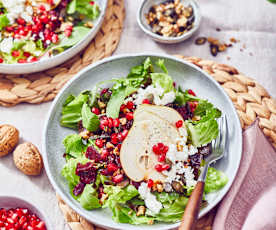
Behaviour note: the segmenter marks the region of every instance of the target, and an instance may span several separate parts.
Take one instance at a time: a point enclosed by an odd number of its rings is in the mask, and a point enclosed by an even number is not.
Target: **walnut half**
[[[39,175],[41,172],[43,165],[43,161],[39,151],[36,146],[29,142],[25,142],[25,143],[18,145],[13,154],[13,159],[15,164],[17,168],[25,174],[28,175]]]
[[[0,125],[0,157],[4,156],[11,152],[18,143],[19,139],[19,132],[15,127],[10,125],[4,124],[5,125]]]

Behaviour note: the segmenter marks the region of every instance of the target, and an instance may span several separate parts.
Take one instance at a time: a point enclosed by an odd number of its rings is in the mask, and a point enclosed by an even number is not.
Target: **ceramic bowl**
[[[180,36],[176,37],[167,37],[159,35],[153,32],[152,33],[152,29],[148,24],[146,20],[145,14],[147,14],[153,5],[157,5],[163,2],[165,2],[165,0],[144,0],[140,6],[140,7],[137,14],[137,21],[141,29],[154,40],[161,43],[173,44],[181,42],[191,37],[199,28],[201,20],[201,16],[200,9],[196,1],[192,0],[179,0],[185,5],[191,5],[194,11],[194,15],[195,19],[193,28],[187,32]]]
[[[0,209],[3,208],[7,209],[14,208],[25,208],[29,209],[32,213],[36,214],[39,218],[45,222],[47,230],[54,230],[53,226],[52,225],[46,215],[43,213],[32,204],[22,198],[17,197],[13,196],[1,196],[0,194]]]
[[[57,192],[67,204],[71,207],[78,213],[90,221],[105,228],[117,229],[138,230],[144,229],[151,230],[155,229],[164,230],[175,228],[180,225],[177,223],[172,224],[164,223],[157,223],[153,225],[148,225],[136,226],[125,224],[119,224],[113,221],[111,217],[112,215],[110,211],[106,209],[99,209],[91,211],[84,210],[80,205],[70,194],[67,182],[60,173],[65,163],[63,156],[65,150],[62,141],[66,136],[75,132],[74,130],[62,127],[58,124],[61,117],[62,106],[69,94],[73,94],[77,95],[84,90],[91,89],[99,82],[120,76],[127,76],[132,66],[140,65],[149,56],[154,64],[160,58],[164,59],[167,68],[174,81],[184,89],[190,88],[194,90],[199,97],[207,99],[227,115],[229,130],[229,137],[226,149],[227,153],[225,157],[216,163],[214,167],[224,172],[227,176],[229,180],[225,187],[216,192],[206,196],[208,203],[209,204],[200,211],[200,216],[203,216],[218,204],[229,189],[234,179],[238,169],[241,157],[242,147],[242,139],[240,122],[234,106],[230,99],[221,86],[210,76],[198,67],[181,59],[172,56],[146,53],[144,54],[132,54],[119,56],[115,56],[100,61],[89,66],[80,72],[77,76],[70,80],[57,96],[52,104],[46,119],[43,135],[43,156],[45,168],[50,181]]]
[[[63,52],[53,57],[47,59],[43,59],[33,63],[19,64],[0,64],[0,73],[11,74],[25,74],[37,72],[46,70],[59,65],[63,63],[71,58],[77,54],[86,47],[95,36],[100,28],[104,19],[105,14],[106,12],[107,4],[108,0],[99,0],[101,1],[97,1],[99,5],[101,11],[99,17],[93,21],[94,26],[91,30],[87,35],[87,36],[77,43],[77,44]]]

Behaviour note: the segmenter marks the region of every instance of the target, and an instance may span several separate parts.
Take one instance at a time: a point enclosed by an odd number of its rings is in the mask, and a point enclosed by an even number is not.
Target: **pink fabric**
[[[272,146],[266,138],[258,126],[257,121],[255,124],[247,129],[243,134],[243,154],[241,164],[236,178],[230,190],[220,205],[214,221],[213,230],[276,230],[276,153]]]

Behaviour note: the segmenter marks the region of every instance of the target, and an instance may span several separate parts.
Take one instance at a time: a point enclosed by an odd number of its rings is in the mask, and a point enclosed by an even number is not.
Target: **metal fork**
[[[228,130],[226,117],[225,115],[218,120],[219,128],[219,133],[216,139],[212,141],[212,151],[210,155],[205,159],[205,164],[201,173],[198,179],[198,181],[190,197],[183,216],[181,224],[178,230],[190,230],[194,229],[197,220],[201,205],[205,182],[206,177],[209,165],[214,162],[224,157]]]

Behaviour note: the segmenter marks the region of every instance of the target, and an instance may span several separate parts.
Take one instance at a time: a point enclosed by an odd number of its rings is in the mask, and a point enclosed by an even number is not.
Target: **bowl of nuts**
[[[38,210],[34,205],[23,199],[18,197],[12,196],[0,196],[0,229],[25,229],[48,230],[52,230],[53,228],[45,214]]]
[[[163,43],[172,44],[181,42],[189,38],[196,32],[200,25],[201,17],[200,9],[196,1],[190,0],[144,0],[141,5],[138,11],[137,18],[138,23],[142,30],[153,39],[158,42]]]

